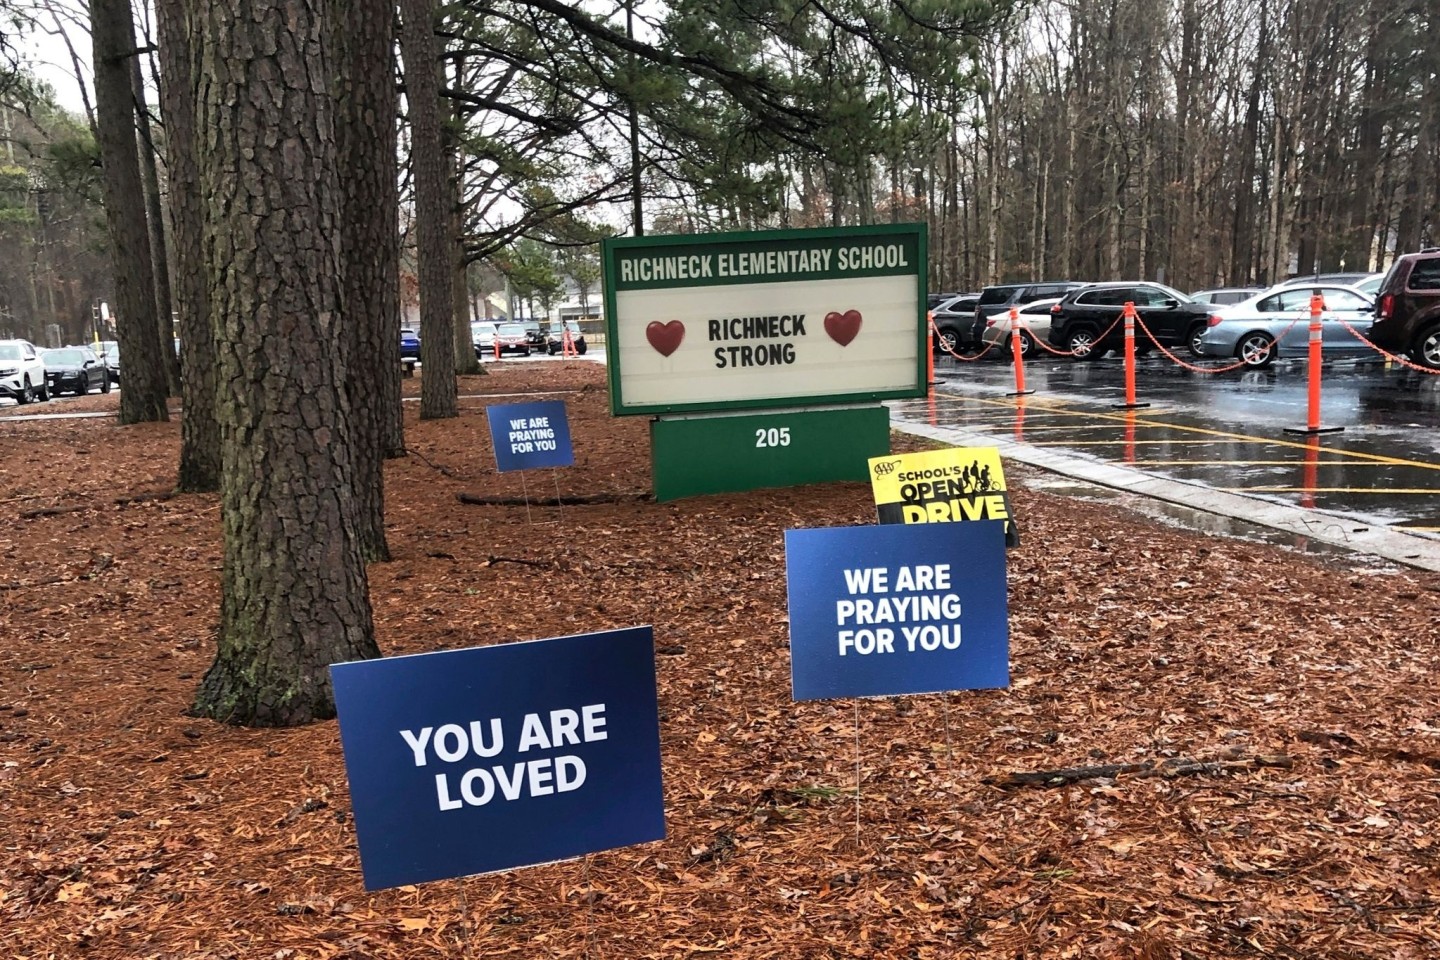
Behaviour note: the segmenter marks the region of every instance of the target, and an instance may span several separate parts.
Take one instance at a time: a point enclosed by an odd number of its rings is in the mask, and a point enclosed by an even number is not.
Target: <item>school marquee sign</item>
[[[926,245],[923,224],[890,224],[848,228],[611,239],[603,245],[612,411],[617,414],[647,414],[841,403],[921,396],[926,388],[924,308]]]

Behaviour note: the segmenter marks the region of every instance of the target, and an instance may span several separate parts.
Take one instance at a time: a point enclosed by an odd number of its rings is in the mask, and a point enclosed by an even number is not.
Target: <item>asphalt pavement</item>
[[[1307,368],[1303,362],[1279,362],[1269,369],[1210,373],[1187,370],[1160,356],[1137,364],[1136,400],[1149,406],[1125,410],[1124,366],[1117,358],[1085,363],[1044,358],[1025,366],[1026,396],[1017,396],[1013,366],[993,361],[938,363],[935,389],[926,400],[891,402],[893,427],[951,444],[997,446],[1007,459],[1040,467],[1079,484],[1144,496],[1170,506],[1166,519],[1205,529],[1248,535],[1251,527],[1277,532],[1279,541],[1312,549],[1316,542],[1426,569],[1440,568],[1440,378],[1382,362],[1342,361],[1324,366],[1320,426],[1342,430],[1315,435],[1289,432],[1307,427]],[[1212,520],[1216,515],[1236,521],[1221,531]],[[1087,495],[1078,485],[1066,492]]]

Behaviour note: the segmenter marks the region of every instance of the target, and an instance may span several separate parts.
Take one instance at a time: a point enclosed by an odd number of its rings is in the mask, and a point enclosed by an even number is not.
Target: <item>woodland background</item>
[[[1440,10],[1424,0],[1048,0],[1041,2],[912,4],[917,19],[933,7],[977,11],[974,35],[895,45],[848,0],[829,5],[830,21],[793,2],[758,5],[679,0],[633,7],[633,48],[623,45],[623,7],[595,11],[617,36],[582,31],[546,2],[452,3],[440,9],[450,150],[456,158],[471,303],[506,286],[548,311],[569,277],[587,301],[597,293],[593,239],[641,223],[654,233],[923,219],[931,227],[931,289],[965,289],[1007,279],[1148,277],[1190,289],[1221,282],[1266,283],[1298,271],[1383,269],[1392,255],[1436,242],[1440,218]],[[23,36],[40,33],[52,57],[88,78],[88,16],[66,0],[9,0],[11,76],[0,111],[0,334],[44,341],[46,324],[57,324],[66,343],[85,338],[96,302],[111,298],[90,105],[64,110],[24,53]],[[721,73],[698,78],[658,56],[662,40],[747,78],[770,78],[738,104]],[[146,189],[169,190],[155,82],[156,52],[141,57],[151,136],[141,142],[157,172]],[[790,104],[824,105],[825,121],[776,107],[782,91]],[[401,266],[409,299],[417,294],[413,250]],[[152,42],[151,13],[137,7],[142,45]],[[410,202],[408,173],[402,181],[402,211]]]

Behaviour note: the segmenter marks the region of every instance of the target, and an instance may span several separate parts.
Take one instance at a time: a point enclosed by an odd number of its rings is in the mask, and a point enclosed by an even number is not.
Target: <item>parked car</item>
[[[9,396],[20,404],[27,404],[38,398],[43,401],[48,400],[50,395],[44,362],[34,345],[24,340],[0,340],[0,395]]]
[[[1440,248],[1432,248],[1418,253],[1401,255],[1397,258],[1382,282],[1377,295],[1374,320],[1368,335],[1373,342],[1389,351],[1407,354],[1414,362],[1433,369],[1440,369]]]
[[[1306,283],[1328,283],[1346,285],[1353,285],[1364,281],[1372,275],[1367,272],[1331,272],[1291,277],[1274,285],[1277,286],[1288,286]]]
[[[1387,274],[1381,273],[1375,273],[1367,276],[1364,280],[1349,284],[1372,298],[1377,295],[1381,284]]]
[[[972,349],[977,345],[971,336],[974,310],[979,300],[979,294],[951,294],[933,306],[929,310],[934,320],[936,331],[933,336],[936,355]]]
[[[519,321],[525,332],[526,340],[531,349],[536,350],[545,349],[547,341],[546,335],[539,321]]]
[[[121,367],[120,349],[117,340],[99,341],[98,349],[95,351],[106,364],[111,382],[117,385],[120,381]]]
[[[952,299],[961,294],[952,292],[953,293],[931,293],[927,295],[927,310],[932,310],[939,304],[947,300]]]
[[[547,353],[552,356],[563,350],[565,332],[568,331],[571,343],[577,353],[583,355],[587,350],[587,345],[584,337],[577,322],[572,320],[561,321],[552,321],[549,326],[546,341]]]
[[[1242,303],[1217,309],[1207,320],[1207,327],[1199,342],[1201,354],[1210,357],[1233,357],[1252,368],[1266,367],[1279,358],[1304,357],[1308,352],[1310,304],[1312,295],[1318,290],[1325,304],[1321,317],[1323,353],[1328,356],[1357,356],[1373,352],[1368,345],[1349,331],[1363,328],[1371,320],[1372,300],[1353,286],[1315,282],[1307,285],[1291,285],[1263,292]]]
[[[498,343],[500,354],[512,353],[528,357],[530,353],[530,348],[524,324],[516,322],[498,324],[494,336],[494,342]]]
[[[74,392],[79,395],[86,395],[91,388],[99,388],[104,393],[110,392],[111,384],[108,369],[103,360],[87,346],[72,346],[63,348],[40,350],[40,356],[44,362],[48,391],[55,394],[67,391]]]
[[[478,359],[494,355],[494,340],[497,329],[497,323],[490,321],[471,321],[471,328],[472,343]]]
[[[1037,338],[1048,341],[1052,307],[1060,302],[1059,297],[1035,301],[1018,309],[1020,320],[1020,350],[1022,358],[1028,362],[1040,349],[1036,343]],[[1013,359],[1013,350],[1010,341],[1012,331],[1010,313],[1006,312],[989,317],[982,335],[982,342],[1002,348],[1001,359]]]
[[[1095,284],[1072,291],[1053,306],[1049,342],[1057,348],[1068,351],[1081,360],[1097,359],[1107,351],[1124,349],[1124,324],[1119,322],[1126,302],[1132,302],[1140,319],[1158,342],[1167,347],[1186,346],[1193,356],[1199,356],[1198,341],[1205,331],[1210,305],[1196,302],[1173,288],[1154,282],[1112,282]],[[1136,354],[1147,353],[1152,345],[1151,338],[1136,326]]]
[[[1051,299],[1065,296],[1069,292],[1087,284],[1076,281],[1052,281],[987,286],[982,290],[973,316],[970,333],[970,341],[978,345],[981,341],[987,320],[993,316],[1005,313],[1013,306],[1017,307],[1026,305],[1042,299]]]
[[[1256,287],[1228,287],[1203,290],[1190,294],[1190,299],[1196,302],[1207,303],[1218,305],[1230,305],[1239,303],[1249,299],[1262,292],[1262,288]]]
[[[420,353],[420,338],[414,329],[403,327],[400,331],[400,356],[402,360],[409,360],[418,361]]]

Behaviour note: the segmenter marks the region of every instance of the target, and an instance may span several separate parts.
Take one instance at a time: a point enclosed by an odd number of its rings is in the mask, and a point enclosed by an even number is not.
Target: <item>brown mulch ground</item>
[[[455,494],[520,495],[522,474],[497,475],[480,398],[464,400],[459,420],[420,423],[406,403],[410,457],[387,466],[389,539],[397,559],[369,570],[379,641],[392,654],[655,624],[669,839],[576,862],[369,895],[363,890],[336,723],[284,731],[235,729],[185,716],[212,653],[220,556],[218,503],[211,495],[120,501],[173,486],[178,424],[119,427],[111,419],[0,424],[0,958],[68,958],[776,957],[1426,958],[1440,956],[1436,822],[1440,763],[1440,691],[1436,690],[1440,576],[1315,558],[1164,527],[1121,509],[1025,489],[1022,471],[1011,478],[1025,545],[1010,554],[1012,689],[860,703],[858,841],[854,704],[790,702],[782,531],[792,527],[873,523],[869,489],[852,483],[676,502],[533,508],[460,505]],[[644,418],[611,419],[600,366],[559,362],[492,365],[493,376],[463,381],[461,394],[565,390],[578,463],[525,477],[530,497],[648,490],[648,441]],[[1171,760],[1165,776],[1125,775],[1058,786],[1001,788],[985,781],[1016,771]],[[1273,754],[1293,758],[1288,769],[1242,762]],[[114,409],[115,393],[64,406]],[[1182,759],[1217,763],[1176,775]]]

